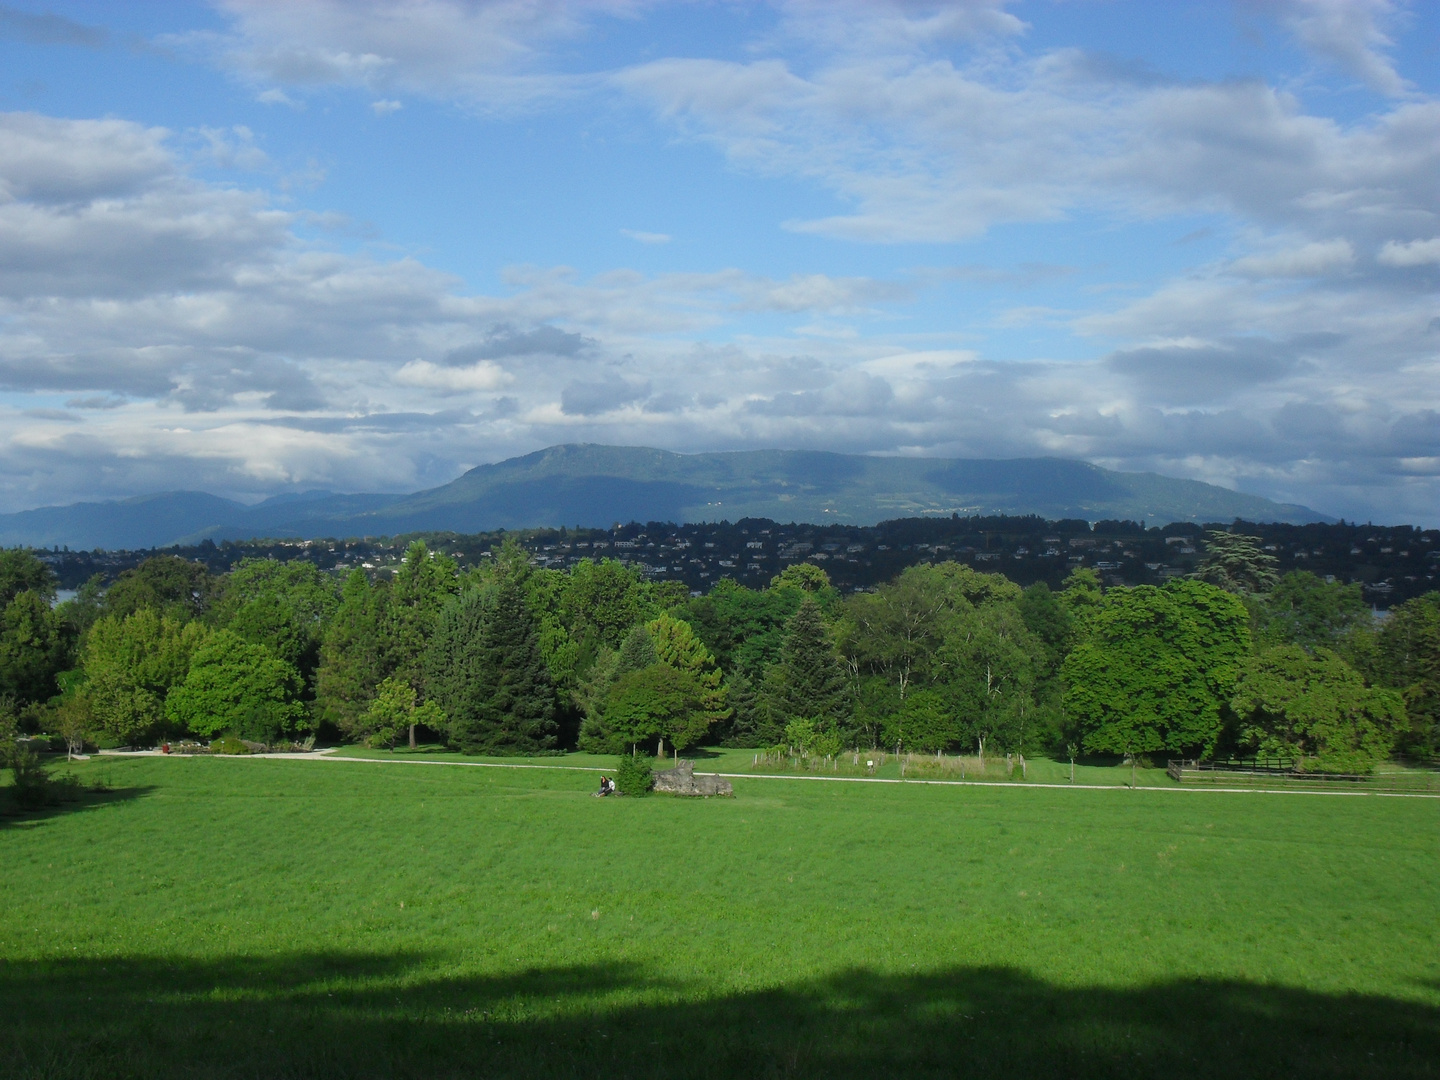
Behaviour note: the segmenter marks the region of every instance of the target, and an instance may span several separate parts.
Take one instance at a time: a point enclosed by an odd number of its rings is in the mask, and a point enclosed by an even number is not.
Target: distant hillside
[[[473,469],[447,485],[411,495],[338,495],[322,492],[278,497],[252,507],[200,493],[179,492],[106,503],[85,503],[0,516],[0,545],[68,546],[75,549],[152,547],[209,538],[378,536],[420,531],[468,532],[548,526],[604,526],[629,520],[688,522],[763,517],[784,521],[871,524],[887,519],[928,515],[1035,514],[1048,518],[1143,520],[1152,523],[1246,520],[1302,523],[1334,520],[1304,507],[1279,503],[1200,482],[1144,473],[1118,473],[1085,462],[1054,458],[997,460],[875,457],[804,451],[753,451],[684,455],[655,449],[590,445],[564,445]]]

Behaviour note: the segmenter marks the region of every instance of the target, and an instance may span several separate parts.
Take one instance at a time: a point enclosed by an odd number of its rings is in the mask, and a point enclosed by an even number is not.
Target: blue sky
[[[1440,522],[1440,7],[1378,0],[1272,0],[1155,4],[1100,0],[736,3],[223,0],[217,4],[0,3],[0,510],[187,487],[249,500],[288,490],[411,490],[448,481],[466,468],[565,441],[642,444],[684,451],[787,447],[941,456],[1062,456],[1207,480],[1363,520]]]

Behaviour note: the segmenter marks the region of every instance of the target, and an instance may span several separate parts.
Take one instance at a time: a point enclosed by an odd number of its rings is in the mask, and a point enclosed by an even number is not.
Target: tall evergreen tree
[[[320,651],[316,695],[320,720],[334,725],[345,735],[353,735],[361,729],[361,720],[380,683],[388,676],[385,641],[387,586],[371,586],[363,570],[356,569],[346,578],[339,607],[328,627]]]
[[[1378,683],[1402,691],[1409,721],[1408,732],[1402,733],[1400,749],[1408,753],[1433,759],[1440,756],[1440,592],[1432,592],[1395,607],[1380,632],[1376,674]]]
[[[845,673],[827,630],[821,609],[814,599],[807,596],[789,622],[781,661],[768,683],[778,721],[785,723],[798,719],[812,719],[831,731],[844,725],[850,713]]]
[[[433,637],[424,660],[424,687],[427,698],[436,703],[449,719],[452,733],[456,724],[470,725],[473,708],[472,689],[485,678],[485,634],[494,611],[496,590],[493,584],[466,591],[446,604],[437,620]]]
[[[634,627],[623,641],[612,673],[612,678],[618,678],[623,675],[643,669],[659,661],[654,639],[648,628],[642,625]]]
[[[488,600],[482,595],[452,605],[438,627],[427,667],[432,695],[450,720],[450,740],[465,752],[525,753],[554,748],[558,734],[556,695],[539,643],[535,619],[526,605],[522,584],[511,575],[500,575]]]
[[[413,685],[419,684],[422,678],[423,659],[441,610],[459,588],[458,572],[453,560],[443,554],[432,553],[422,541],[414,541],[407,549],[404,561],[392,581],[388,597],[388,638],[387,675],[394,675]]]
[[[764,720],[761,701],[754,683],[742,672],[738,672],[727,678],[728,702],[732,710],[731,722],[722,740],[723,745],[739,747],[752,747],[763,744],[762,729]]]
[[[1261,548],[1260,538],[1233,533],[1212,530],[1207,532],[1204,543],[1205,553],[1198,565],[1194,577],[1241,596],[1266,594],[1275,587],[1279,579],[1275,569],[1278,560]]]

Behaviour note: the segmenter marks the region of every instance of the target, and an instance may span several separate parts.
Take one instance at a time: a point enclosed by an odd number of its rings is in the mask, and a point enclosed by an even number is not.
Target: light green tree
[[[447,722],[444,712],[435,702],[427,701],[421,702],[415,688],[401,678],[391,676],[381,683],[374,698],[363,717],[361,731],[369,746],[392,748],[400,736],[408,731],[411,747],[415,744],[414,733],[416,728],[422,725],[442,734],[446,729]]]
[[[228,630],[214,632],[192,655],[185,681],[172,690],[165,701],[166,718],[177,727],[203,737],[225,734],[269,744],[299,733],[305,724],[305,709],[299,700],[300,682],[297,671],[263,646],[250,644]]]
[[[645,625],[658,661],[690,675],[700,689],[701,715],[696,718],[696,724],[703,724],[706,732],[729,717],[731,713],[720,667],[688,622],[665,613]],[[697,739],[679,745],[696,745]]]
[[[86,691],[94,720],[100,729],[124,742],[141,742],[162,734],[166,723],[165,701],[170,692],[187,679],[192,655],[213,632],[198,622],[187,622],[161,614],[153,608],[141,608],[123,618],[109,614],[97,620],[88,635],[81,661],[88,680]]]

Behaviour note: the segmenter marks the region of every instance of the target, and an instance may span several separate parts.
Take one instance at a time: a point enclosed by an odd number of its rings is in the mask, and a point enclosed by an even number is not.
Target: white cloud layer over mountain
[[[1136,282],[1121,265],[1077,307],[1014,306],[1005,325],[1058,327],[1074,348],[1018,357],[906,331],[905,313],[988,268],[946,266],[949,255],[898,273],[808,272],[772,275],[726,263],[657,272],[506,266],[499,289],[481,290],[420,254],[400,255],[329,230],[322,187],[304,210],[283,191],[249,130],[171,131],[129,119],[74,119],[21,110],[0,114],[0,501],[8,508],[180,487],[247,496],[291,486],[402,490],[448,481],[460,468],[561,441],[651,444],[680,450],[770,446],[977,456],[1062,455],[1234,484],[1336,513],[1437,523],[1440,510],[1440,102],[1397,71],[1391,49],[1404,10],[1378,0],[1247,3],[1242,11],[1282,29],[1320,67],[1359,81],[1374,95],[1359,113],[1323,115],[1294,86],[1255,79],[1172,77],[1072,47],[1026,47],[1028,25],[1005,3],[784,3],[742,57],[657,56],[578,69],[563,58],[600,25],[637,26],[657,13],[646,3],[283,2],[224,0],[224,30],[173,34],[164,44],[216,65],[271,102],[351,92],[385,124],[408,97],[451,103],[467,113],[505,116],[585,106],[640,116],[661,137],[715,156],[738,174],[813,187],[830,210],[775,221],[775,227],[841,245],[964,245],[1000,228],[1093,220],[1114,231],[1206,217],[1232,230],[1227,252]],[[651,250],[683,250],[668,232],[624,229]],[[259,170],[242,181],[212,175],[214,168]]]

